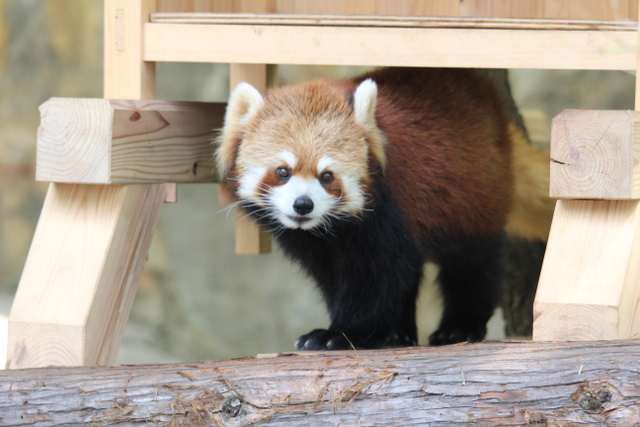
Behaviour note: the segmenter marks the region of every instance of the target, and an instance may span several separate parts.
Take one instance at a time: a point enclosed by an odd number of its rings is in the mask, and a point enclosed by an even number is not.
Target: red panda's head
[[[385,164],[384,136],[377,126],[375,118],[377,87],[373,80],[365,80],[354,90],[345,85],[322,81],[270,90],[265,98],[253,87],[245,83],[239,84],[230,97],[217,152],[217,165],[221,178],[236,180],[236,195],[241,202],[256,207],[277,225],[289,228],[313,229],[324,224],[331,218],[359,215],[365,209],[368,188],[371,183],[370,162],[375,162],[383,169]]]

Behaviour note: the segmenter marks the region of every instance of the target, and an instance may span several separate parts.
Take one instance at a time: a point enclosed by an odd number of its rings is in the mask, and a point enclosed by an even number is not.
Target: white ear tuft
[[[377,85],[372,79],[366,79],[358,86],[354,94],[354,113],[356,122],[365,126],[375,124],[375,114],[377,95]]]
[[[237,147],[249,121],[259,110],[265,102],[259,91],[249,84],[244,82],[237,85],[230,96],[224,119],[224,124],[220,136],[217,140],[218,148],[216,152],[216,160],[218,172],[221,178],[224,179],[229,171],[234,162],[234,158],[237,153]]]
[[[245,120],[252,116],[264,103],[264,99],[258,90],[248,83],[244,82],[240,82],[236,87],[231,94],[229,100],[225,117],[225,125],[232,124],[236,124],[241,120]]]

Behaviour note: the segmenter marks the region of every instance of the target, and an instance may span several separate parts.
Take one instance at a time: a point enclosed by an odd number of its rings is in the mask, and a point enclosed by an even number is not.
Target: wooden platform
[[[637,23],[627,21],[562,21],[543,19],[506,19],[344,16],[227,14],[175,13],[152,14],[150,23],[145,24],[144,59],[149,61],[220,62],[381,66],[409,66],[501,68],[636,70]]]

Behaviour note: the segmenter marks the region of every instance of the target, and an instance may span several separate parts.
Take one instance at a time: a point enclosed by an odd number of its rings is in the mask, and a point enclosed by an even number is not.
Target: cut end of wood
[[[636,147],[637,133],[636,126],[640,118],[640,112],[626,111],[608,111],[566,110],[552,120],[551,142],[550,185],[550,196],[555,198],[574,199],[606,199],[617,200],[634,199],[640,197],[640,184],[636,165],[640,156]]]
[[[113,111],[108,100],[102,99],[52,98],[40,106],[41,122],[38,129],[36,163],[36,180],[48,182],[62,182],[109,183]]]
[[[597,305],[575,304],[560,304],[535,302],[534,306],[533,341],[576,341],[609,340],[628,338],[619,336],[618,327],[618,314],[617,307]]]
[[[6,369],[17,369],[56,366],[80,366],[84,364],[84,337],[83,328],[78,326],[33,323],[27,322],[18,322],[9,320],[9,327]]]

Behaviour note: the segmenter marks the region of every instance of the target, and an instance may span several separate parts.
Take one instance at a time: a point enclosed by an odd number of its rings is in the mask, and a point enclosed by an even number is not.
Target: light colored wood
[[[104,97],[115,99],[155,99],[155,62],[149,62],[143,58],[143,25],[155,10],[155,0],[105,0],[104,59]]]
[[[121,184],[173,182],[215,182],[219,176],[212,166],[214,147],[211,142],[216,136],[216,129],[221,128],[225,104],[159,101],[131,101],[98,99],[52,98],[40,107],[41,123],[38,132],[36,179],[40,181],[68,183]]]
[[[177,183],[168,183],[164,185],[165,187],[165,198],[164,202],[167,203],[177,203],[178,199],[178,190]]]
[[[212,13],[156,13],[151,16],[151,23],[197,24],[288,25],[363,27],[403,27],[426,28],[468,28],[553,30],[636,31],[637,23],[629,21],[560,20],[548,19],[527,19],[505,18],[422,16],[409,17],[405,16],[349,15],[307,15],[275,14],[256,14],[240,13],[234,14]]]
[[[269,253],[271,250],[271,236],[259,227],[252,219],[248,217],[242,212],[237,212],[236,219],[235,250],[237,254],[248,255]],[[251,84],[262,93],[266,93],[267,83],[267,64],[250,64],[230,63],[230,89],[232,90],[241,82],[246,82]],[[225,195],[224,188],[220,194]]]
[[[561,200],[557,203],[534,305],[534,340],[585,340],[635,338],[640,337],[637,288],[640,278],[640,209],[638,201],[605,201]]]
[[[103,186],[52,184],[46,198],[41,217],[45,219],[39,222],[16,296],[9,316],[8,367],[13,368],[109,364],[115,359],[143,263],[134,261],[146,257],[159,206],[164,201],[164,186]]]
[[[640,199],[640,112],[626,111],[602,111],[566,110],[552,120],[551,158],[551,173],[550,193],[551,197],[569,199]]]
[[[147,23],[145,27],[144,59],[154,61],[218,62],[394,66],[439,66],[443,67],[589,69],[629,70],[636,68],[637,56],[635,50],[638,34],[634,31],[588,31],[407,28],[334,27],[310,26],[230,25],[169,24]]]
[[[640,389],[637,385],[637,365],[640,354],[640,342],[636,340],[580,343],[490,342],[431,348],[412,348],[372,351],[284,354],[267,357],[177,364],[110,367],[55,368],[0,372],[0,417],[5,427],[32,425],[41,426],[124,425],[317,427],[360,426],[418,427],[577,426],[631,427],[640,424]]]
[[[66,184],[51,184],[10,315],[9,330],[8,364],[12,368],[54,365],[113,364],[115,359],[149,247],[159,207],[165,197],[163,185],[137,186],[113,186]],[[105,97],[137,99],[154,97],[155,69],[154,64],[144,62],[142,56],[142,38],[143,24],[154,10],[155,2],[151,0],[105,0]]]
[[[620,20],[626,19],[635,20],[638,14],[637,0],[518,0],[514,1],[502,0],[369,0],[265,0],[259,1],[233,0],[157,0],[157,11],[168,12],[216,12],[225,13],[236,12],[307,13],[323,15],[330,14],[344,14],[426,16],[476,16],[518,18],[586,19],[605,20],[615,19]]]

